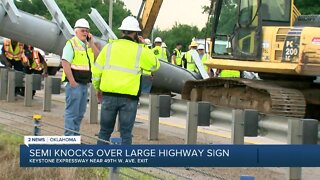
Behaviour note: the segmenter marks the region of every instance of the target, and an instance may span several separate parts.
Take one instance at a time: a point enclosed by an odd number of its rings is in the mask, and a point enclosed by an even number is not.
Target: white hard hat
[[[156,43],[157,42],[161,43],[162,41],[163,40],[159,37],[156,37],[154,41]]]
[[[127,31],[132,31],[137,32],[142,30],[140,29],[138,20],[134,17],[133,16],[129,16],[127,17],[123,20],[121,26],[117,29]]]
[[[197,48],[197,50],[204,50],[205,48],[203,44],[199,44]]]
[[[83,18],[79,19],[78,19],[75,24],[74,28],[86,28],[90,29],[90,27],[88,21]]]
[[[166,42],[165,44],[163,41],[161,47],[163,48],[167,48]]]
[[[145,39],[145,43],[147,46],[151,46],[152,44],[151,45],[151,40],[149,39]]]

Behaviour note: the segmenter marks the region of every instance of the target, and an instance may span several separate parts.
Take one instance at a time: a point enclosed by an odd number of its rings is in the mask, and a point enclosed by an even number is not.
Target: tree
[[[319,0],[296,0],[295,3],[295,4],[301,13],[302,14],[306,15],[311,14],[320,14],[320,7]]]
[[[91,10],[91,7],[97,9],[106,22],[108,21],[109,0],[104,1],[100,0],[56,0],[57,4],[72,27],[77,19],[84,18],[88,20],[90,24],[91,28],[91,32],[95,35],[102,35],[88,16]],[[51,20],[51,16],[47,9],[41,0],[15,0],[16,5],[20,10],[28,12],[32,14],[37,14]],[[114,10],[113,17],[113,30],[119,37],[120,33],[117,27],[119,27],[123,19],[132,13],[126,8],[122,0],[115,0],[113,10]]]
[[[21,10],[32,14],[36,14],[44,17],[48,19],[49,18],[51,18],[51,16],[47,9],[41,0],[31,0],[33,1],[27,0],[15,0],[14,2],[17,7],[17,8]]]
[[[177,42],[178,42],[182,43],[183,47],[182,51],[186,51],[193,37],[202,38],[204,38],[204,36],[201,36],[199,29],[195,26],[191,26],[183,24],[179,24],[177,23],[169,30],[161,31],[158,29],[157,28],[154,32],[154,37],[160,36],[162,39],[166,44],[170,52],[174,49]]]

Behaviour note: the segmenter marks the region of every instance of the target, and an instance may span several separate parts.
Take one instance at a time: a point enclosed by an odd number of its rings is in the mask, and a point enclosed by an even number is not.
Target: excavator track
[[[282,116],[302,118],[304,117],[306,109],[306,101],[303,94],[299,90],[281,87],[277,85],[262,81],[234,78],[211,78],[206,80],[196,81],[187,81],[183,89],[182,98],[185,99],[195,101],[208,101],[215,105],[243,109],[256,109],[261,112],[279,115]]]

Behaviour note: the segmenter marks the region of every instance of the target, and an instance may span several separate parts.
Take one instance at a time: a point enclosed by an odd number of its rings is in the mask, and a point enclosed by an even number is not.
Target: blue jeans
[[[65,105],[64,123],[64,127],[71,130],[79,132],[80,130],[80,125],[86,111],[87,103],[87,101],[88,85],[84,84],[78,84],[78,86],[74,88],[71,87],[69,81],[66,85],[65,90],[66,98],[65,96],[66,107]],[[80,135],[77,133],[75,133],[68,130],[65,130],[65,136],[69,136]]]
[[[144,75],[142,75],[141,78],[141,93],[149,94],[151,90],[152,84],[152,76]]]
[[[109,141],[111,135],[114,129],[115,124],[116,120],[117,114],[119,114],[120,134],[122,140],[122,144],[132,144],[132,131],[136,116],[138,100],[131,99],[126,97],[120,97],[105,95],[103,95],[103,99],[101,108],[100,121],[100,127],[99,138],[105,140]],[[97,141],[97,144],[105,144],[101,141]]]

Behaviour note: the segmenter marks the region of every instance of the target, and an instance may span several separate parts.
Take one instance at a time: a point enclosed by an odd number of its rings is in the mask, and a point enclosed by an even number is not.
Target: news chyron
[[[320,152],[320,146],[316,145],[217,145],[213,144],[207,145],[117,145],[113,144],[107,145],[89,145],[81,144],[81,136],[24,136],[25,144],[20,145],[20,166],[23,167],[320,167],[320,157],[317,152]]]

